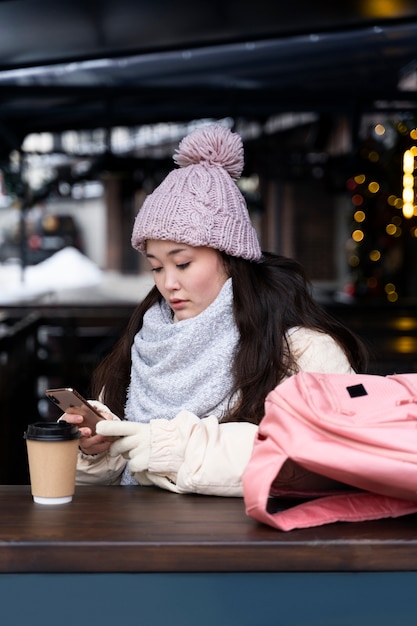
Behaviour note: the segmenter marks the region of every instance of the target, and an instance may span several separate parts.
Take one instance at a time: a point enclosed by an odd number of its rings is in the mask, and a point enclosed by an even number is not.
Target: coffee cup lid
[[[63,420],[56,422],[38,422],[28,425],[26,432],[24,434],[24,438],[28,440],[57,441],[62,441],[78,439],[82,436],[77,425],[71,424]]]

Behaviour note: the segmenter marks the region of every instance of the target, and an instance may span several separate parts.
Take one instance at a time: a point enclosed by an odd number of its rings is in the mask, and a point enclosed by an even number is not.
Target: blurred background
[[[116,342],[132,311],[153,283],[129,241],[134,218],[143,200],[174,166],[172,155],[182,137],[196,127],[216,121],[242,134],[245,150],[245,168],[240,183],[264,249],[294,257],[303,264],[312,283],[314,296],[335,316],[361,335],[371,351],[370,373],[417,372],[417,211],[415,170],[417,155],[417,2],[406,0],[303,1],[281,2],[158,0],[81,1],[9,0],[0,4],[0,483],[18,483],[27,481],[22,434],[27,422],[57,417],[56,409],[43,398],[47,387],[72,386],[88,397],[91,370]]]

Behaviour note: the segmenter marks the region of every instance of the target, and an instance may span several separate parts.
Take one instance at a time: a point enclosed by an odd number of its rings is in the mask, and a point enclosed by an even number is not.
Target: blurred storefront
[[[305,267],[317,297],[332,313],[362,335],[371,347],[371,372],[417,371],[417,230],[415,170],[417,143],[417,5],[413,2],[269,2],[209,3],[172,3],[162,2],[76,3],[63,0],[58,9],[48,0],[35,0],[30,3],[0,3],[0,169],[2,176],[0,199],[0,270],[14,272],[19,283],[16,299],[5,303],[5,283],[0,285],[0,426],[1,455],[0,481],[23,481],[10,464],[21,468],[23,420],[36,413],[44,417],[43,392],[46,386],[73,385],[86,396],[91,370],[118,337],[144,287],[140,256],[130,246],[131,227],[143,200],[173,166],[172,155],[180,139],[197,125],[220,121],[243,135],[246,161],[241,186],[264,248],[298,259]],[[61,289],[66,273],[60,269],[60,285],[49,275],[42,291],[29,291],[29,276],[42,271],[46,262],[71,250],[69,282]],[[87,278],[91,269],[91,282],[77,289],[73,277]],[[13,400],[25,389],[24,403],[16,412]]]

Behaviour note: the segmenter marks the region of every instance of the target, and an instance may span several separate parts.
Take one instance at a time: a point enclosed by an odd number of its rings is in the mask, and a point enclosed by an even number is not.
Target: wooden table
[[[168,624],[202,626],[270,626],[293,625],[342,626],[349,625],[408,626],[417,622],[417,516],[363,523],[342,523],[284,533],[259,524],[245,515],[243,501],[239,499],[174,494],[153,488],[123,487],[77,487],[72,504],[54,506],[33,504],[29,486],[0,486],[0,614],[9,616],[4,626],[20,626],[26,622],[32,626],[130,623],[128,617],[141,626],[156,626]],[[68,594],[76,604],[74,612],[65,612],[56,622],[56,614]],[[46,596],[50,610],[45,614],[40,599]]]

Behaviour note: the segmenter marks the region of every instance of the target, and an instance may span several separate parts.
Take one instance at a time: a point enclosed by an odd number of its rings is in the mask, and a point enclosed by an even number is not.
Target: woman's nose
[[[165,274],[165,287],[167,290],[171,290],[178,289],[179,287],[179,283],[178,278],[175,272],[171,271],[167,271]]]

